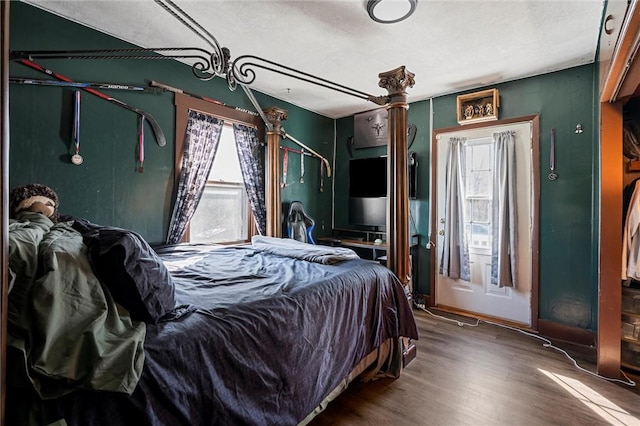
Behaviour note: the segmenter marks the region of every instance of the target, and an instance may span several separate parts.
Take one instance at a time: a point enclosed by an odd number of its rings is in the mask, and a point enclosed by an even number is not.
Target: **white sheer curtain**
[[[454,137],[449,139],[446,169],[445,192],[445,211],[444,238],[439,273],[444,276],[455,279],[470,281],[469,253],[464,231],[465,222],[464,218],[465,204],[464,186],[465,154],[464,156],[466,138],[458,138]]]
[[[517,254],[516,250],[517,234],[516,160],[515,151],[515,131],[505,131],[493,134],[494,144],[494,174],[492,224],[493,241],[492,248],[491,283],[501,287],[516,287],[516,268]]]

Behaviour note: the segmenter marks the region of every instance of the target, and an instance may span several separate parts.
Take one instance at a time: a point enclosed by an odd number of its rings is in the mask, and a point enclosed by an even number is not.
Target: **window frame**
[[[491,213],[493,201],[493,182],[491,182],[491,187],[486,194],[467,194],[468,189],[465,182],[465,208],[469,208],[472,212],[472,207],[467,207],[469,202],[484,201],[489,202],[489,217],[487,221],[477,221],[472,218],[471,212],[467,221],[465,221],[465,231],[469,227],[469,235],[465,235],[469,249],[475,252],[482,252],[490,247],[486,247],[474,244],[472,236],[474,225],[484,226],[487,227],[489,233],[488,235],[489,243],[491,240],[491,231],[492,227],[491,218]],[[493,158],[494,150],[494,145],[493,138],[489,137],[484,137],[469,140],[465,142],[467,149],[479,146],[490,146],[490,157]],[[471,164],[468,170],[465,170],[465,180],[471,178],[466,174],[476,172],[490,172],[492,175],[494,166],[493,162],[490,158],[491,162],[488,169],[475,169]]]
[[[248,197],[246,197],[246,203],[245,207],[247,215],[246,226],[245,230],[247,237],[246,239],[232,240],[221,242],[207,242],[211,244],[222,245],[229,245],[242,243],[250,241],[252,236],[256,234],[257,230],[252,234],[252,229],[256,229],[255,222]],[[244,185],[240,183],[235,183],[211,180],[208,180],[205,185],[211,185],[218,188],[228,187],[229,188],[240,188],[244,189]],[[191,221],[186,230],[190,232]],[[188,242],[191,242],[190,234]],[[208,243],[203,241],[203,245]]]
[[[217,104],[180,93],[175,93],[174,101],[175,109],[175,125],[174,176],[172,194],[174,194],[180,178],[186,129],[187,127],[189,110],[193,110],[207,114],[223,120],[227,123],[232,123],[241,124],[256,128],[259,135],[265,135],[265,127],[261,117],[221,104]],[[253,236],[258,234],[250,204],[248,207],[249,218],[248,223],[248,241]],[[185,243],[190,242],[190,225],[188,225],[180,242]],[[219,243],[222,244],[233,244],[245,241]]]

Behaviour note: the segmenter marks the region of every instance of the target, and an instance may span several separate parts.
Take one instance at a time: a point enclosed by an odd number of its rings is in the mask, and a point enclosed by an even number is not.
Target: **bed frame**
[[[408,106],[406,89],[414,85],[414,75],[403,66],[379,74],[379,86],[388,91],[386,107],[388,111],[389,137],[387,142],[389,179],[387,237],[387,267],[398,276],[408,295],[412,293],[410,258],[408,183],[407,111]],[[8,246],[9,142],[9,91],[8,87],[9,71],[9,16],[10,0],[0,0],[2,25],[1,41],[2,47],[2,74],[0,79],[2,148],[0,156],[2,206],[0,210],[2,217],[2,242],[0,246],[0,257],[5,266],[1,269],[2,279],[2,288],[0,292],[0,424],[4,424],[5,413],[7,317],[8,281]],[[281,217],[280,188],[278,183],[279,169],[279,146],[282,135],[281,123],[286,117],[286,111],[270,108],[269,113],[269,123],[272,129],[267,131],[266,137],[268,154],[266,175],[267,189],[267,235],[279,237],[281,233],[280,215]],[[407,340],[403,351],[407,363],[415,354],[415,347]]]

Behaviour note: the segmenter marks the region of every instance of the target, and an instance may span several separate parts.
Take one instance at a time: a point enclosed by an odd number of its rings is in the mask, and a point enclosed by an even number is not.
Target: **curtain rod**
[[[252,128],[257,130],[258,128],[256,125],[238,120],[228,118],[220,117],[210,112],[204,111],[197,108],[189,107],[188,110],[193,111],[209,116],[214,117],[221,120],[226,124],[232,125],[233,124],[237,124]]]
[[[191,97],[205,101],[211,103],[226,107],[231,108],[237,111],[257,116],[259,115],[258,113],[242,108],[229,105],[219,100],[189,92],[187,92],[181,89],[165,84],[152,80],[148,82],[150,86],[166,91],[183,94]]]

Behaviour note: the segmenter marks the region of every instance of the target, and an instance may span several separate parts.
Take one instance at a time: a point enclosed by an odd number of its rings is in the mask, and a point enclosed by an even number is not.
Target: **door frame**
[[[530,122],[532,127],[531,143],[532,147],[531,159],[532,175],[532,186],[531,211],[533,228],[531,234],[531,248],[532,252],[531,261],[531,330],[538,330],[539,276],[539,212],[540,190],[540,162],[539,147],[540,143],[539,122],[539,114],[524,116],[488,122],[436,129],[432,130],[431,147],[431,180],[430,184],[431,198],[431,205],[430,230],[433,236],[437,222],[437,212],[435,208],[437,204],[437,138],[439,134],[482,128],[487,128],[517,123]],[[440,248],[436,246],[431,249],[429,257],[430,267],[429,283],[430,287],[430,295],[427,299],[428,306],[434,307],[436,303],[436,276],[437,272],[436,257],[436,251]]]

